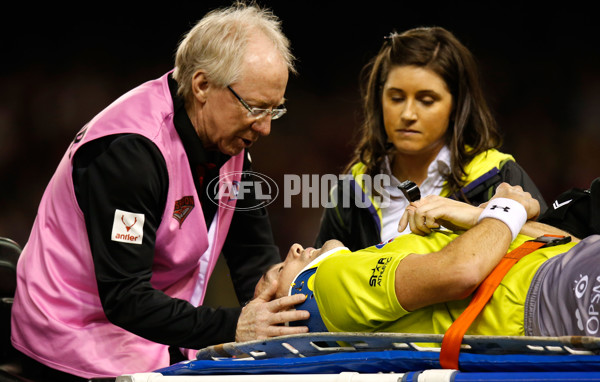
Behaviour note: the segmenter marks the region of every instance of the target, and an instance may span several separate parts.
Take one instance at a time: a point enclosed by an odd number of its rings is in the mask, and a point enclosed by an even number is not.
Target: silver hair
[[[257,31],[265,35],[279,52],[291,73],[296,73],[294,66],[294,57],[290,49],[290,42],[282,32],[280,19],[267,9],[261,8],[255,4],[247,4],[243,2],[237,2],[230,7],[214,10],[206,14],[185,36],[177,48],[173,76],[178,83],[178,94],[187,99],[191,96],[191,84],[194,74],[199,70],[205,70],[208,79],[218,86],[223,87],[235,82],[239,77],[242,70],[242,64],[250,34]]]

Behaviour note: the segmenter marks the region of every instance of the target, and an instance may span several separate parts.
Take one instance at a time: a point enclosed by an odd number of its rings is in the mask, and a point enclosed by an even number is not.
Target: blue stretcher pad
[[[440,379],[429,377],[422,379],[426,372],[442,371],[439,361],[439,344],[444,335],[436,335],[381,333],[310,333],[301,335],[285,336],[263,341],[223,344],[200,350],[197,354],[197,360],[183,362],[155,371],[162,376],[195,376],[200,379],[188,379],[202,381],[201,376],[217,375],[228,376],[235,382],[234,376],[285,375],[313,375],[354,373],[363,374],[395,374],[399,381],[489,381],[493,380],[512,381],[518,380],[529,381],[547,380],[574,381],[600,381],[600,339],[593,337],[521,337],[465,336],[459,360],[460,370],[447,370]],[[123,379],[120,381],[138,381],[135,379]],[[287,377],[280,380],[292,380]]]

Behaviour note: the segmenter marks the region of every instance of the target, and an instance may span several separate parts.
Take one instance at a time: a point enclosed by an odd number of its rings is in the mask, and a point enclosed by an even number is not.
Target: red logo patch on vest
[[[185,196],[180,199],[176,201],[174,209],[173,216],[179,223],[179,228],[181,229],[182,224],[194,207],[194,200],[193,196]]]

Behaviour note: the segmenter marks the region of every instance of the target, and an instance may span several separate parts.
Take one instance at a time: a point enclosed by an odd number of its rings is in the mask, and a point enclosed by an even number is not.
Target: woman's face
[[[452,96],[444,80],[432,70],[423,67],[411,66],[397,66],[391,70],[384,85],[382,93],[382,102],[384,126],[389,140],[401,155],[412,155],[425,154],[433,152],[437,153],[445,143],[445,135],[448,128],[453,104]]]

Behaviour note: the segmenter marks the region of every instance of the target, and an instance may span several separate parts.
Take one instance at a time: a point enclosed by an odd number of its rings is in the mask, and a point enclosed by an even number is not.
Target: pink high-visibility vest
[[[100,303],[84,218],[75,198],[72,177],[72,160],[74,152],[85,143],[110,134],[131,133],[143,135],[156,144],[165,159],[169,176],[167,200],[161,224],[157,231],[152,283],[153,287],[175,298],[202,303],[207,285],[230,226],[235,201],[223,196],[216,216],[214,234],[209,235],[185,150],[173,123],[173,105],[166,75],[143,84],[125,94],[100,113],[84,127],[62,159],[43,196],[31,234],[22,252],[17,268],[18,284],[12,312],[12,343],[18,350],[50,367],[87,378],[113,376],[129,373],[152,371],[169,365],[168,347],[142,338],[112,324],[107,320]],[[133,246],[139,241],[143,220],[138,211],[117,211],[112,230],[113,240],[130,241]],[[221,169],[222,174],[242,171],[243,152],[228,161]],[[225,179],[239,181],[239,175]]]

